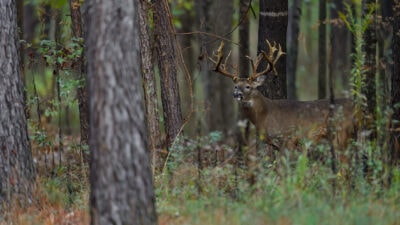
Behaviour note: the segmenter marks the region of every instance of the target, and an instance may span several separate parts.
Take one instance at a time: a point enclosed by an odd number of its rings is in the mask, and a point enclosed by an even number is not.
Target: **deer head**
[[[262,84],[266,75],[272,71],[277,75],[275,65],[281,56],[285,54],[282,50],[281,46],[276,44],[275,41],[272,45],[267,39],[266,43],[268,47],[268,52],[262,51],[258,55],[255,60],[247,56],[251,64],[252,74],[250,74],[248,78],[240,78],[237,74],[237,70],[235,67],[235,72],[232,73],[228,71],[226,61],[228,60],[230,53],[223,64],[223,61],[224,56],[223,52],[224,44],[222,41],[217,51],[215,52],[216,60],[209,59],[214,62],[216,66],[214,71],[232,79],[235,85],[233,96],[241,103],[252,103],[252,99],[257,96],[261,94],[256,88]],[[258,68],[263,59],[268,62],[266,69],[258,72]]]

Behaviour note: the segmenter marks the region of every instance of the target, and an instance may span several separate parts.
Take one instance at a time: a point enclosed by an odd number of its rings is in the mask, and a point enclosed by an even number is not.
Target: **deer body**
[[[228,72],[222,62],[223,54],[223,42],[217,52],[216,66],[215,71],[232,79],[235,85],[233,96],[238,100],[243,116],[251,121],[255,126],[258,132],[266,137],[267,141],[279,137],[286,137],[290,139],[299,139],[306,138],[317,141],[327,135],[330,104],[329,100],[302,101],[288,100],[274,100],[267,98],[261,94],[257,87],[263,84],[263,76],[274,70],[276,75],[275,64],[283,53],[280,46],[272,45],[267,41],[269,48],[269,54],[262,52],[258,55],[256,61],[250,60],[252,65],[253,73],[247,78],[240,78],[235,74]],[[336,99],[334,107],[334,122],[336,133],[336,139],[339,145],[345,144],[349,131],[353,129],[352,117],[353,109],[352,102],[347,99]],[[268,64],[267,68],[261,72],[257,72],[258,65],[262,59],[267,60]]]
[[[301,101],[289,100],[274,100],[264,97],[257,88],[263,81],[253,81],[241,78],[235,81],[235,86],[234,97],[238,100],[243,116],[251,121],[255,126],[258,132],[271,139],[275,137],[284,136],[294,138],[306,138],[314,140],[318,140],[326,136],[328,123],[329,109],[330,105],[329,100]],[[335,102],[335,108],[334,112],[336,119],[335,123],[338,130],[348,131],[352,124],[351,120],[352,116],[352,102],[347,99],[337,99]]]

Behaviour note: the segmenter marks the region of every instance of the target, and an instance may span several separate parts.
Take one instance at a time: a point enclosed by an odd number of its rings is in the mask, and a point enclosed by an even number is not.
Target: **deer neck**
[[[254,93],[249,100],[241,102],[240,106],[241,110],[245,117],[249,119],[253,124],[257,126],[259,123],[256,121],[260,121],[262,117],[266,116],[269,110],[268,106],[273,104],[272,100],[265,97],[260,93]]]

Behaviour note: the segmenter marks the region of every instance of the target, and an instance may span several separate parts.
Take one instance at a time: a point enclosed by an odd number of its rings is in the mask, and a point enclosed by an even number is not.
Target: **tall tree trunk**
[[[204,81],[204,89],[207,112],[206,122],[208,131],[219,130],[225,133],[231,128],[233,127],[235,117],[226,115],[233,115],[234,111],[232,101],[232,84],[230,80],[222,78],[214,73],[210,71],[210,67],[208,63],[208,56],[211,56],[212,52],[218,47],[220,40],[215,38],[202,35],[200,38],[200,47],[201,63],[201,75]],[[204,32],[211,33],[222,36],[226,39],[231,39],[231,34],[233,15],[233,1],[229,0],[210,1],[198,0],[196,3],[196,7],[200,21],[200,30]],[[230,49],[231,43],[225,43],[226,49]]]
[[[75,66],[73,68],[77,75],[77,79],[80,80],[80,84],[77,90],[77,94],[79,110],[80,131],[81,137],[80,143],[81,147],[81,151],[84,161],[88,162],[89,154],[85,149],[88,145],[89,137],[89,118],[88,99],[86,87],[85,76],[85,72],[84,53],[82,53],[81,57],[77,59]],[[80,0],[69,0],[71,16],[72,28],[74,38],[83,38],[82,24],[81,5]]]
[[[319,3],[319,25],[318,52],[319,54],[318,59],[318,98],[321,99],[325,99],[326,97],[326,77],[327,73],[326,66],[327,66],[326,61],[326,0],[320,0]]]
[[[249,61],[246,57],[246,56],[250,56],[249,39],[249,30],[250,26],[248,17],[250,6],[251,1],[249,0],[240,0],[240,4],[239,9],[240,7],[239,23],[240,21],[239,28],[239,76],[244,78],[248,76],[249,74],[250,65]]]
[[[175,18],[180,21],[181,27],[177,28],[177,32],[181,34],[177,36],[177,38],[181,50],[181,54],[178,54],[178,61],[182,69],[179,73],[179,77],[184,77],[184,79],[179,79],[179,83],[181,98],[181,107],[183,115],[193,118],[192,116],[195,112],[193,110],[194,102],[196,98],[193,94],[193,90],[195,89],[195,84],[193,74],[195,74],[197,59],[196,51],[196,47],[194,47],[194,43],[195,35],[184,35],[181,33],[189,33],[193,31],[193,27],[195,24],[195,13],[193,8],[187,8],[181,4],[179,10],[184,11],[179,15]],[[190,119],[184,123],[186,124],[184,128],[185,135],[191,136],[195,136],[197,134],[196,130],[197,130],[196,126],[198,123],[198,121],[194,119]]]
[[[347,89],[349,85],[348,86],[350,71],[350,55],[351,50],[350,47],[351,37],[350,33],[339,17],[339,12],[344,12],[344,0],[333,0],[334,7],[330,7],[330,17],[332,22],[330,24],[330,45],[331,43],[329,62],[329,72],[332,76],[333,79],[340,78],[343,89]]]
[[[301,12],[301,8],[302,0],[293,0],[291,5],[289,9],[288,23],[287,38],[287,50],[288,48],[286,65],[287,73],[287,83],[288,81],[287,89],[288,99],[293,99],[293,100],[297,99],[296,88],[296,75],[297,65],[298,43],[299,31]]]
[[[161,90],[161,94],[165,127],[166,133],[166,143],[169,148],[181,130],[183,122],[181,110],[180,98],[177,77],[177,42],[175,36],[175,31],[172,22],[172,18],[167,0],[158,0],[153,2],[153,10],[154,30],[155,40],[158,63],[158,67],[160,72]]]
[[[0,131],[0,211],[1,214],[11,203],[25,207],[27,203],[32,202],[31,195],[35,173],[34,173],[32,153],[28,135],[27,124],[23,94],[23,85],[20,60],[19,55],[19,42],[17,20],[16,0],[4,0],[0,2],[0,22],[1,26],[0,37]]]
[[[376,12],[371,14],[371,18],[365,18],[370,20],[368,27],[364,33],[364,46],[365,57],[364,68],[366,69],[364,73],[364,80],[365,84],[362,91],[366,98],[366,103],[367,103],[364,114],[365,115],[364,128],[373,132],[370,136],[372,138],[376,136],[376,128],[375,124],[376,118],[376,48],[377,44],[376,33]],[[371,4],[375,4],[375,0],[363,0],[363,13],[366,17],[371,7],[375,7]]]
[[[162,165],[161,156],[162,142],[160,129],[158,105],[158,99],[156,85],[156,81],[154,71],[153,60],[152,47],[150,42],[151,38],[150,30],[148,20],[149,10],[148,6],[148,2],[144,0],[140,0],[139,3],[140,40],[141,50],[141,63],[143,74],[143,82],[146,114],[146,118],[147,126],[149,133],[149,146],[151,150],[151,155],[153,168],[161,169]]]
[[[391,91],[392,100],[391,105],[393,110],[392,121],[391,147],[391,152],[390,157],[392,162],[392,166],[398,166],[400,161],[400,125],[398,121],[400,121],[400,106],[399,108],[400,100],[400,0],[394,0],[394,6],[393,34],[393,69]]]
[[[378,23],[376,29],[377,33],[378,59],[377,58],[378,66],[378,75],[376,89],[377,87],[377,108],[381,110],[377,110],[377,120],[387,119],[386,114],[387,106],[391,104],[391,99],[389,86],[392,68],[392,66],[388,66],[391,60],[388,53],[392,48],[390,44],[387,48],[386,44],[389,40],[391,43],[391,35],[393,26],[391,21],[393,18],[393,0],[379,0],[380,10],[382,17],[382,21]],[[387,124],[390,121],[386,121],[386,123],[377,123],[377,146],[381,146],[382,152],[384,155],[384,163],[389,164],[390,157],[388,149],[391,147],[386,144],[390,141],[390,135],[389,130]]]
[[[249,18],[249,12],[251,5],[251,0],[240,0],[239,3],[240,12],[239,19],[239,65],[239,75],[241,78],[245,78],[249,76],[250,63],[246,56],[250,56],[249,39],[249,31],[250,27]],[[238,119],[241,121],[246,120],[244,126],[238,125],[244,123],[237,123],[236,132],[238,147],[236,160],[236,168],[244,163],[244,156],[243,147],[248,143],[248,139],[250,131],[250,122],[245,119],[244,113],[241,107],[239,107],[239,112]]]
[[[23,26],[24,19],[24,15],[23,11],[24,7],[24,2],[22,1],[17,1],[17,11],[20,13],[17,13],[17,22],[19,30],[19,35],[23,40],[24,34],[24,24]],[[21,43],[19,47],[19,54],[21,70],[21,74],[23,85],[25,87],[26,78],[25,73],[25,45]],[[27,94],[25,88],[24,88],[23,93],[24,103],[25,104],[27,100]],[[29,118],[29,111],[27,106],[25,110],[26,117]]]
[[[87,64],[87,76],[89,92],[90,114],[90,152],[91,156],[90,167],[90,182],[91,186],[90,203],[91,224],[157,224],[157,219],[154,202],[155,200],[147,141],[147,134],[143,104],[143,92],[140,61],[140,52],[138,12],[139,0],[86,0],[86,20],[85,40]]]
[[[259,18],[258,41],[257,53],[261,52],[262,50],[267,51],[266,40],[278,42],[282,46],[282,50],[286,52],[286,42],[288,19],[288,1],[264,0],[260,0],[260,13]],[[286,58],[282,57],[279,61],[276,66],[278,72],[278,76],[268,76],[265,80],[265,86],[261,90],[264,95],[273,99],[285,99],[287,96],[286,73]],[[262,62],[258,68],[260,71],[266,69],[266,62]]]

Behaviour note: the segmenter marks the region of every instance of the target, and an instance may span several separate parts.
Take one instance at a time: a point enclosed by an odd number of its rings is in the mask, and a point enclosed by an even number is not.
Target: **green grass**
[[[217,167],[207,166],[202,170],[199,178],[193,150],[190,154],[184,149],[176,148],[174,162],[170,162],[170,173],[158,174],[155,179],[157,206],[160,224],[185,224],[190,225],[211,224],[215,225],[222,224],[320,224],[329,225],[346,224],[353,225],[400,224],[400,170],[395,168],[392,185],[388,187],[384,183],[384,176],[354,175],[349,178],[331,172],[330,164],[310,159],[306,155],[301,153],[291,157],[281,156],[277,162],[264,166],[235,168],[233,164],[221,162]],[[252,185],[248,182],[250,176],[257,176],[257,182]],[[199,193],[199,184],[202,189]]]
[[[343,187],[334,194],[330,193],[331,189],[324,187],[324,178],[320,178],[319,186],[313,186],[312,183],[319,183],[310,181],[310,186],[295,182],[298,178],[294,175],[283,178],[288,181],[283,181],[282,178],[274,178],[272,175],[261,180],[253,187],[242,184],[243,189],[239,191],[239,198],[234,198],[228,193],[221,191],[215,191],[216,187],[208,187],[215,192],[202,193],[199,197],[194,193],[186,193],[195,190],[184,185],[181,190],[157,197],[157,205],[161,222],[168,217],[168,224],[333,224],[349,224],[353,225],[380,224],[400,224],[400,214],[398,210],[400,205],[399,190],[398,186],[379,194],[374,193],[374,191],[362,193],[356,190],[350,190]],[[310,179],[318,179],[317,176]]]

